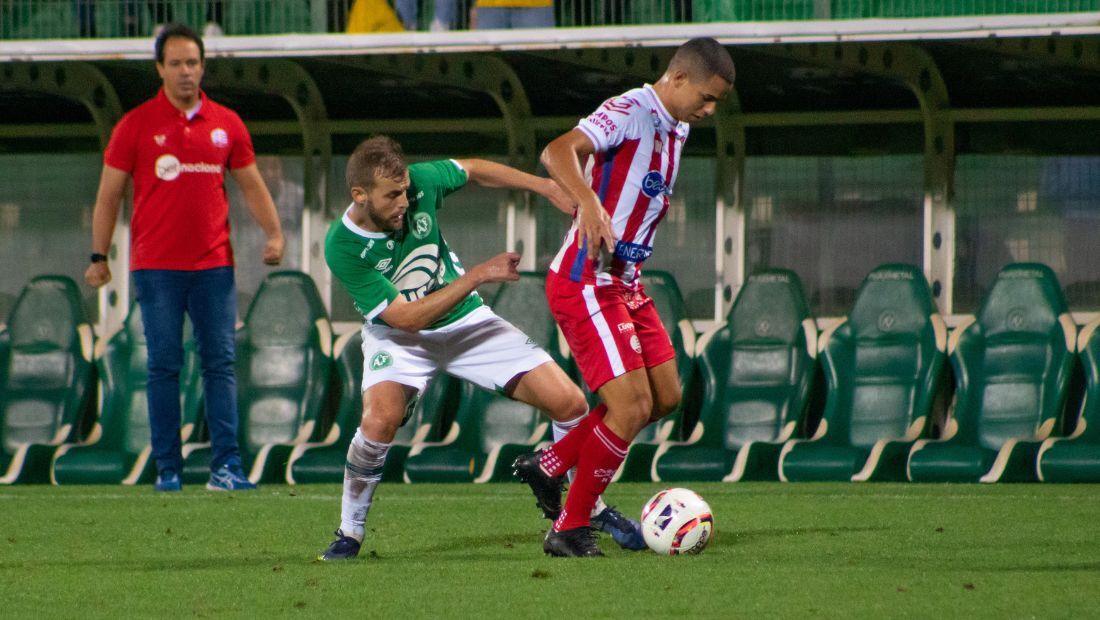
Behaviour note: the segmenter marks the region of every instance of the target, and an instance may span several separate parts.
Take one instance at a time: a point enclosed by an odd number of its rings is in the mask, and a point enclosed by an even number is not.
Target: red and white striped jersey
[[[614,252],[602,249],[599,257],[588,257],[586,247],[577,248],[577,226],[576,217],[550,267],[551,271],[574,281],[600,286],[621,283],[636,289],[642,263],[651,255],[656,227],[667,212],[683,146],[689,131],[689,125],[674,119],[665,108],[651,86],[647,84],[606,101],[594,112],[579,122],[578,127],[594,145],[595,153],[586,166],[586,177],[610,217],[614,236],[617,240]]]

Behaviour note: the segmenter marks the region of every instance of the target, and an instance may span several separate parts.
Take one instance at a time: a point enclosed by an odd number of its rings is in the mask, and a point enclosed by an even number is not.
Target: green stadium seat
[[[702,337],[697,345],[704,392],[699,418],[686,442],[665,441],[658,449],[653,465],[654,481],[776,479],[778,455],[784,442],[795,435],[810,401],[810,390],[816,366],[817,334],[798,276],[790,270],[774,269],[751,275],[740,291],[726,321]]]
[[[999,272],[974,321],[957,327],[949,340],[949,355],[956,375],[956,405],[940,440],[918,440],[909,454],[908,474],[911,481],[998,482],[1036,480],[1035,461],[1042,442],[1058,432],[1075,357],[1076,328],[1066,308],[1064,297],[1054,272],[1044,264],[1020,263],[1007,265]]]
[[[464,381],[460,388],[460,403],[446,435],[440,442],[419,443],[412,448],[405,464],[405,479],[411,482],[485,482],[511,479],[511,464],[515,457],[534,448],[548,437],[549,424],[536,408],[510,399],[502,394],[485,391]],[[490,304],[496,313],[523,331],[560,363],[563,357],[558,346],[559,336],[556,324],[545,300],[545,275],[541,273],[522,273],[519,281],[502,285]]]
[[[642,281],[646,294],[652,299],[675,349],[677,370],[684,397],[679,408],[658,421],[645,427],[631,443],[627,455],[613,480],[636,481],[650,481],[652,477],[652,467],[653,459],[660,444],[672,438],[678,439],[684,416],[685,403],[689,401],[687,397],[694,388],[694,361],[696,333],[687,315],[686,308],[681,291],[672,274],[658,270],[643,271]]]
[[[937,312],[926,279],[916,266],[890,263],[874,269],[863,281],[848,317],[824,333],[819,344],[827,389],[826,406],[813,439],[791,439],[783,448],[779,465],[780,478],[785,481],[816,480],[905,480],[908,452],[916,440],[928,436],[933,405],[944,384],[947,331],[943,320]]]
[[[495,313],[511,323],[526,334],[551,355],[554,360],[564,368],[568,366],[568,351],[546,299],[545,290],[545,274],[541,272],[520,272],[520,280],[502,285],[493,297],[490,305]]]
[[[549,422],[541,420],[540,412],[533,407],[481,389],[467,382],[460,382],[461,402],[445,437],[437,442],[422,442],[414,444],[405,462],[405,481],[413,482],[482,482],[511,480],[511,462],[520,454],[531,451],[548,437]]]
[[[54,484],[137,484],[151,482],[155,476],[155,467],[150,458],[151,453],[147,391],[147,346],[142,322],[140,306],[134,303],[122,328],[109,338],[97,341],[95,357],[99,372],[102,404],[100,416],[85,442],[65,444],[54,454],[52,471]],[[202,405],[201,379],[193,338],[188,338],[184,345],[184,365],[180,372],[181,394],[181,441],[186,443],[194,436]],[[189,319],[184,326],[184,334],[191,334]]]
[[[340,380],[341,394],[335,420],[328,433],[322,441],[296,445],[288,460],[286,477],[288,483],[342,482],[348,445],[361,421],[363,362],[361,331],[357,329],[340,337],[334,347],[337,372]],[[405,459],[414,444],[438,439],[438,420],[442,419],[451,408],[456,381],[448,375],[440,374],[430,382],[415,404],[410,417],[397,433],[388,453],[382,477],[383,481],[403,481]]]
[[[8,318],[6,331],[0,337],[0,484],[49,482],[52,456],[58,445],[81,438],[84,424],[93,416],[96,399],[92,328],[86,320],[77,286],[69,277],[55,275],[34,277],[23,289]]]
[[[1079,357],[1085,374],[1085,394],[1084,403],[1072,434],[1068,437],[1046,439],[1039,449],[1036,466],[1038,479],[1045,482],[1100,482],[1100,336],[1097,336],[1100,319],[1095,319],[1083,328],[1078,338]]]
[[[307,274],[295,271],[280,271],[268,275],[261,284],[249,308],[242,328],[237,332],[236,376],[238,396],[239,440],[243,464],[252,482],[281,482],[285,480],[287,460],[294,447],[313,439],[325,407],[332,368],[332,329],[325,309],[313,282]],[[209,446],[185,446],[184,482],[201,482],[208,474]]]

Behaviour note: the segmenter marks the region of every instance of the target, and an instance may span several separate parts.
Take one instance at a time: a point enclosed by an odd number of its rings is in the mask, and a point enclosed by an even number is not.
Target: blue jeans
[[[477,7],[477,29],[542,28],[551,28],[555,26],[554,7],[519,7],[515,8],[501,7]]]
[[[434,0],[433,20],[438,20],[449,30],[455,27],[457,12],[457,0]],[[413,31],[418,29],[418,0],[395,0],[397,12],[406,30]]]
[[[147,392],[151,434],[152,455],[159,473],[167,469],[182,472],[180,374],[183,363],[182,335],[185,311],[192,321],[202,368],[205,414],[212,447],[211,469],[215,470],[226,464],[241,465],[237,435],[238,421],[235,373],[235,327],[237,307],[233,267],[221,267],[196,271],[160,270],[137,270],[132,274],[142,314],[148,350],[148,373]]]

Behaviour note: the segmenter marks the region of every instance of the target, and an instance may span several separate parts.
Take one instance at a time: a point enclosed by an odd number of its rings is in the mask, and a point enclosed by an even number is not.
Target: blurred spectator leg
[[[544,7],[516,8],[510,9],[512,12],[510,23],[512,28],[553,28],[555,25],[555,18],[553,6],[546,6]]]
[[[137,37],[141,35],[140,27],[139,8],[139,4],[137,0],[123,0],[122,5],[122,36],[127,37]]]
[[[95,15],[95,0],[76,0],[76,10],[78,22],[79,34],[80,38],[92,38],[96,37]]]
[[[458,10],[458,5],[457,0],[435,0],[434,5],[434,15],[430,27],[430,31],[446,31],[455,29]]]
[[[395,0],[395,7],[398,15],[405,29],[409,31],[416,31],[418,28],[418,0]]]
[[[223,36],[224,32],[222,26],[224,22],[224,2],[220,1],[211,1],[207,2],[206,11],[206,23],[202,33],[204,38]]]
[[[173,17],[170,0],[154,0],[148,3],[152,15],[153,25],[152,36],[157,37],[166,24],[171,21]]]

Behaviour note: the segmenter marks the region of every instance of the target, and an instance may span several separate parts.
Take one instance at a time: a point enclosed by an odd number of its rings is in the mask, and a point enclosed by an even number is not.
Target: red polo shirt
[[[131,270],[149,269],[198,270],[233,265],[228,214],[228,203],[224,185],[226,170],[240,168],[253,163],[255,158],[251,139],[243,123],[235,112],[210,100],[200,90],[201,106],[192,119],[173,106],[161,88],[156,96],[126,114],[116,126],[104,156],[105,164],[132,174],[134,188],[134,202],[131,223]]]

